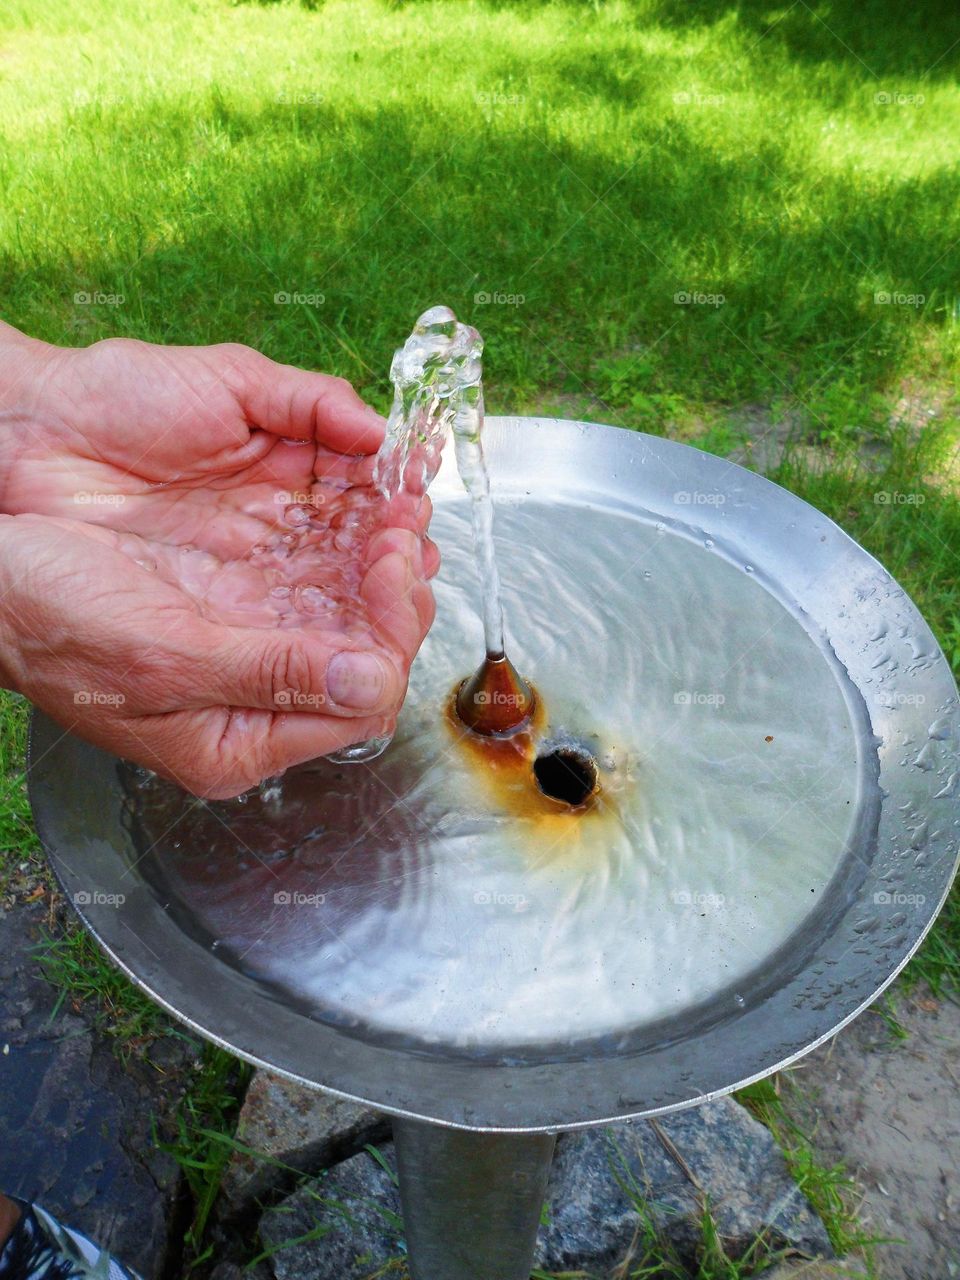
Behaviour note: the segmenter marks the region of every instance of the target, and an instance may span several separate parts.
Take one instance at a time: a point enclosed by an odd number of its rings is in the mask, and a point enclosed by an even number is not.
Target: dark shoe
[[[15,1197],[9,1197],[20,1207],[21,1216],[0,1254],[0,1280],[141,1280],[137,1274],[123,1265],[83,1234],[62,1224],[39,1206],[30,1204]]]

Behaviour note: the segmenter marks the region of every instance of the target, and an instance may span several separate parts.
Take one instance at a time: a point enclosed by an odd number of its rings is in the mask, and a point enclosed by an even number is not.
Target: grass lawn
[[[347,375],[371,401],[386,407],[389,357],[423,307],[444,300],[486,336],[487,402],[491,411],[558,411],[674,436],[726,455],[768,432],[784,447],[772,476],[828,513],[883,561],[919,603],[955,666],[960,666],[960,523],[956,378],[960,345],[959,9],[954,0],[762,3],[757,0],[620,0],[542,4],[532,0],[319,0],[315,5],[214,0],[7,0],[0,13],[0,315],[57,344],[83,344],[117,333],[177,344],[243,340],[275,358]],[[23,705],[6,694],[0,718],[2,887],[36,848],[22,787]],[[947,909],[911,971],[945,993],[960,987],[960,905]],[[910,501],[878,502],[877,493],[912,495]]]

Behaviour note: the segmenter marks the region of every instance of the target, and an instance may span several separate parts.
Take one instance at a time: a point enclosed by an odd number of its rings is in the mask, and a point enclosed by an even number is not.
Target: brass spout
[[[531,688],[518,673],[504,653],[487,656],[476,672],[462,683],[456,697],[456,711],[460,720],[474,732],[489,736],[507,736],[521,729],[529,721],[536,704],[536,696]]]

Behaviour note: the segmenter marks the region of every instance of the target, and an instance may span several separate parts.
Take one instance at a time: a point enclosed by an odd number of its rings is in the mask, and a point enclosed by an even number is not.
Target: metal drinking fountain
[[[435,481],[433,535],[443,550],[437,621],[416,661],[394,743],[380,758],[353,766],[324,761],[287,775],[281,792],[203,804],[34,717],[30,748],[30,794],[39,830],[65,894],[107,953],[141,988],[195,1031],[260,1067],[392,1114],[410,1265],[415,1280],[527,1280],[556,1132],[692,1107],[786,1066],[833,1034],[874,1000],[913,955],[941,906],[957,866],[958,694],[944,657],[914,605],[880,565],[821,513],[764,478],[685,445],[609,427],[547,419],[491,418],[485,427],[512,660],[537,693],[524,752],[478,746],[453,705],[481,650],[467,500],[450,456]],[[549,780],[578,760],[587,783],[573,796]]]

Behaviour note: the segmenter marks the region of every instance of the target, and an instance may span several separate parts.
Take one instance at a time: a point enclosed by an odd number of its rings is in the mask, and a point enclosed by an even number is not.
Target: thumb
[[[379,448],[385,429],[383,418],[361,399],[349,382],[344,379],[277,363],[253,349],[249,349],[240,366],[239,398],[248,422],[274,435],[301,440],[310,440],[343,454],[371,454]]]
[[[232,628],[209,625],[215,636],[208,637],[205,687],[198,691],[197,705],[239,707],[348,718],[393,713],[399,708],[407,685],[394,657],[381,647],[351,641],[340,633],[307,630],[264,630],[253,628]]]

